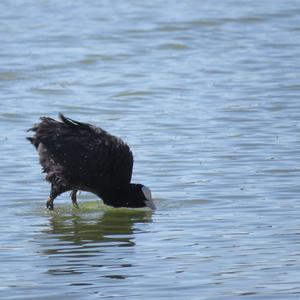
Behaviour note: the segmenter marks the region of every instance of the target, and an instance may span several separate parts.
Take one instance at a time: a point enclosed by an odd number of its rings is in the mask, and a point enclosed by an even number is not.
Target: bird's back
[[[33,136],[28,138],[38,151],[40,158],[40,162],[46,175],[46,179],[51,182],[60,182],[73,188],[92,191],[96,187],[105,190],[111,187],[120,186],[130,183],[132,173],[133,161],[133,156],[128,146],[123,141],[116,137],[111,135],[102,129],[89,124],[75,121],[60,115],[61,122],[47,117],[41,118],[41,122],[33,126],[30,130],[35,132]]]

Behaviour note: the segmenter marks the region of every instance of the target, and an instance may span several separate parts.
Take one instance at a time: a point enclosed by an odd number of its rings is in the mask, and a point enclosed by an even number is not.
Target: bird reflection
[[[139,211],[124,209],[109,209],[103,211],[93,212],[89,211],[85,212],[77,212],[55,213],[51,214],[49,221],[50,225],[44,232],[50,235],[51,238],[55,238],[57,242],[51,243],[51,246],[42,252],[47,255],[63,254],[68,256],[73,255],[94,255],[95,252],[104,251],[110,247],[131,247],[135,245],[135,236],[140,230],[133,225],[143,223],[151,222],[152,211]]]

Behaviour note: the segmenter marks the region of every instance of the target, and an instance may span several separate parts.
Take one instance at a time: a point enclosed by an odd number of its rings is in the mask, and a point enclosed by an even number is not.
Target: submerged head
[[[118,207],[139,208],[148,207],[153,210],[157,209],[156,208],[153,202],[151,192],[149,188],[141,184],[129,184],[128,186],[115,189],[110,195],[108,195],[107,199],[103,199],[105,204],[110,205],[114,207]]]

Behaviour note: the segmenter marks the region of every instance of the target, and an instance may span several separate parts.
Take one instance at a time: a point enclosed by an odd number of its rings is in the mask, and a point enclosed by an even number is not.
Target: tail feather
[[[67,130],[72,130],[76,131],[82,129],[86,130],[90,130],[90,125],[86,123],[82,123],[71,119],[66,117],[61,113],[59,115],[61,122],[60,122],[48,117],[40,117],[41,122],[33,125],[34,126],[26,131],[33,131],[34,133],[32,137],[26,137],[27,140],[37,148],[38,148],[40,142],[44,141],[50,137],[55,136],[58,130],[62,129],[64,133]]]
[[[88,124],[76,121],[72,119],[66,117],[61,113],[59,113],[59,118],[60,116],[61,121],[69,127],[75,129],[89,128],[90,126]]]
[[[26,137],[27,140],[37,149],[39,144],[38,140],[34,137]]]
[[[33,145],[34,143],[34,138],[32,137],[26,137],[27,141],[28,139]]]

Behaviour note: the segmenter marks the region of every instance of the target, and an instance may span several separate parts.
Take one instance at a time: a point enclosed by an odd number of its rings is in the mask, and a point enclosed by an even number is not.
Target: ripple
[[[175,50],[180,51],[189,49],[190,48],[186,45],[178,43],[166,43],[161,45],[160,44],[159,49],[164,50]]]
[[[294,299],[300,294],[298,281],[300,257],[299,239],[300,115],[298,71],[299,25],[299,3],[293,0],[274,5],[274,1],[212,1],[154,1],[150,3],[135,1],[90,1],[88,5],[82,1],[17,1],[18,9],[12,1],[2,1],[0,35],[3,46],[1,50],[2,66],[0,74],[1,91],[0,136],[1,168],[0,202],[1,256],[1,299],[83,299],[133,299]],[[25,139],[27,129],[43,115],[57,117],[57,112],[63,112],[72,118],[97,124],[127,141],[135,155],[133,180],[151,187],[157,207],[156,212],[109,208],[89,193],[79,195],[80,210],[73,209],[67,194],[57,199],[55,212],[44,209],[50,186],[44,181],[35,151]]]

